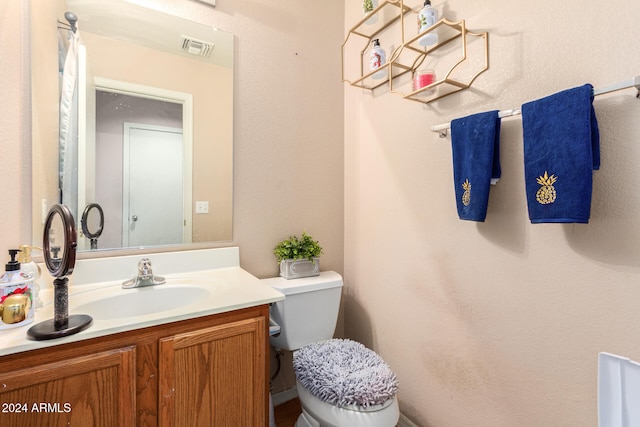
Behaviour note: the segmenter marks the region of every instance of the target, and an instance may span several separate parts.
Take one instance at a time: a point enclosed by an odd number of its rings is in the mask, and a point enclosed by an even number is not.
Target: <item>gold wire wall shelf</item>
[[[371,46],[372,40],[395,24],[400,24],[402,34],[404,25],[403,16],[411,11],[410,7],[404,5],[403,0],[385,0],[359,21],[349,32],[341,47],[342,59],[342,81],[354,86],[369,89],[374,89],[388,83],[389,77],[392,73],[388,68],[393,67],[393,74],[397,76],[409,72],[412,68],[399,64],[395,64],[389,59],[385,65],[373,71],[368,70],[368,63],[365,59]],[[358,75],[348,77],[345,68],[345,56],[349,54],[345,51],[350,43],[361,47],[359,51],[360,66]],[[394,58],[394,52],[391,52],[390,58]],[[385,77],[377,77],[384,73]]]
[[[398,94],[409,100],[426,104],[470,87],[476,78],[489,68],[488,55],[488,32],[474,32],[467,30],[464,20],[454,22],[443,18],[428,28],[405,41],[404,19],[408,16],[414,17],[416,12],[404,4],[404,0],[386,0],[366,16],[351,29],[342,45],[342,81],[354,86],[372,90],[387,84],[390,92]],[[386,64],[376,70],[370,71],[365,58],[373,40],[393,28],[394,24],[400,26],[400,45],[392,51]],[[407,84],[407,76],[414,77],[419,68],[430,64],[432,56],[441,54],[453,57],[453,64],[437,72],[438,79],[427,86],[414,90],[409,81],[409,89],[404,89]],[[349,58],[346,49],[353,34],[365,42],[363,50],[359,50],[360,74],[353,77],[347,77],[346,63]],[[436,36],[438,41],[426,47],[419,42],[427,35]],[[477,39],[481,45],[474,50],[473,61],[469,61],[468,48],[470,43],[478,44]],[[371,26],[371,18],[377,16],[377,22]]]
[[[429,103],[470,87],[475,79],[489,67],[488,58],[488,32],[479,33],[468,31],[465,25],[465,21],[454,22],[442,19],[428,29],[404,43],[401,49],[405,49],[421,56],[419,61],[412,71],[413,76],[420,67],[428,63],[431,53],[448,44],[451,50],[447,55],[453,57],[454,63],[443,71],[437,72],[438,79],[429,85],[415,90],[411,87],[408,93],[402,90],[403,86],[398,84],[399,81],[394,74],[390,75],[389,83],[391,92],[399,94],[405,99],[422,103]],[[481,45],[475,54],[475,61],[472,65],[469,60],[468,47],[472,38],[481,39]],[[438,42],[432,46],[424,47],[419,45],[419,40],[424,36],[429,33],[438,35]],[[458,72],[465,65],[475,67],[472,71],[467,70],[466,74]],[[457,51],[459,56],[455,57]]]
[[[350,34],[358,35],[365,38],[372,39],[378,34],[396,22],[405,14],[410,12],[411,8],[403,4],[403,0],[384,0],[379,5],[366,15],[350,30]]]

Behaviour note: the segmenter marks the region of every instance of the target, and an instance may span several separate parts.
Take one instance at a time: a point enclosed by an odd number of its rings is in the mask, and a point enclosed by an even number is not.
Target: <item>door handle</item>
[[[132,221],[135,222],[139,219],[138,218],[137,215],[133,215],[132,217]]]

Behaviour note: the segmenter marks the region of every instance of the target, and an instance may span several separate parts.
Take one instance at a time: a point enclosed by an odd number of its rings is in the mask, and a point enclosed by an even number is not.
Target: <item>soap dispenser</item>
[[[39,296],[40,287],[39,283],[39,279],[41,275],[41,269],[39,265],[35,263],[32,259],[31,251],[35,249],[42,251],[42,248],[36,246],[24,245],[20,245],[17,259],[20,264],[20,269],[24,272],[32,275],[33,279],[33,301],[36,309],[42,307],[42,302]]]
[[[417,16],[418,22],[419,33],[424,32],[438,21],[438,13],[436,9],[431,6],[431,0],[425,0],[423,8],[419,12]],[[429,46],[438,43],[438,36],[435,32],[431,32],[421,37],[418,41],[418,44],[422,46]]]
[[[13,328],[25,325],[33,322],[34,312],[32,301],[32,293],[33,277],[20,269],[20,264],[16,259],[19,249],[9,249],[10,260],[5,267],[6,271],[0,278],[0,330]]]
[[[380,44],[379,39],[373,39],[373,47],[369,54],[369,66],[372,71],[382,67],[386,62],[386,54],[385,50],[381,48]],[[379,71],[372,76],[373,79],[381,79],[386,77],[386,68]]]

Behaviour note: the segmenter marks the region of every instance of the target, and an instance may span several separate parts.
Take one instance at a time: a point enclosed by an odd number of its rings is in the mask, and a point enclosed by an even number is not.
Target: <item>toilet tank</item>
[[[285,295],[285,299],[272,304],[270,311],[271,318],[281,327],[280,335],[271,337],[271,343],[275,348],[293,351],[311,343],[332,338],[335,330],[338,314],[343,283],[342,277],[338,273],[331,271],[325,271],[318,276],[288,280],[281,277],[264,279],[265,284],[274,288]]]

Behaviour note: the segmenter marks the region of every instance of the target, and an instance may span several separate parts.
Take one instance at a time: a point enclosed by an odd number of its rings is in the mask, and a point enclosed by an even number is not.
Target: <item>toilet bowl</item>
[[[397,399],[395,396],[383,404],[374,406],[367,408],[343,408],[327,403],[313,395],[297,381],[297,387],[298,395],[302,405],[302,412],[294,427],[378,427],[395,426],[399,419],[399,408]]]
[[[328,356],[318,359],[320,364],[332,362],[354,342],[350,340],[332,340],[336,325],[343,283],[342,278],[337,272],[323,272],[318,276],[288,280],[281,277],[264,279],[263,282],[284,294],[286,298],[273,304],[270,311],[271,320],[280,326],[280,335],[270,337],[271,343],[275,348],[294,352],[294,364],[298,354],[302,354],[307,348],[326,341],[334,346]],[[395,391],[386,394],[383,401],[365,402],[361,404],[341,400],[337,402],[333,398],[315,390],[309,390],[300,378],[307,368],[303,366],[296,366],[296,389],[302,408],[302,413],[296,423],[296,427],[394,427],[399,419],[399,407],[395,394],[396,384],[389,384],[389,388]],[[326,366],[322,366],[313,375],[319,376],[325,370]],[[376,357],[388,369],[380,357],[371,350],[365,349]],[[368,391],[366,385],[360,385],[364,394]],[[391,373],[390,377],[395,381],[395,376]],[[323,379],[315,377],[313,382]],[[366,373],[366,368],[359,373]]]

